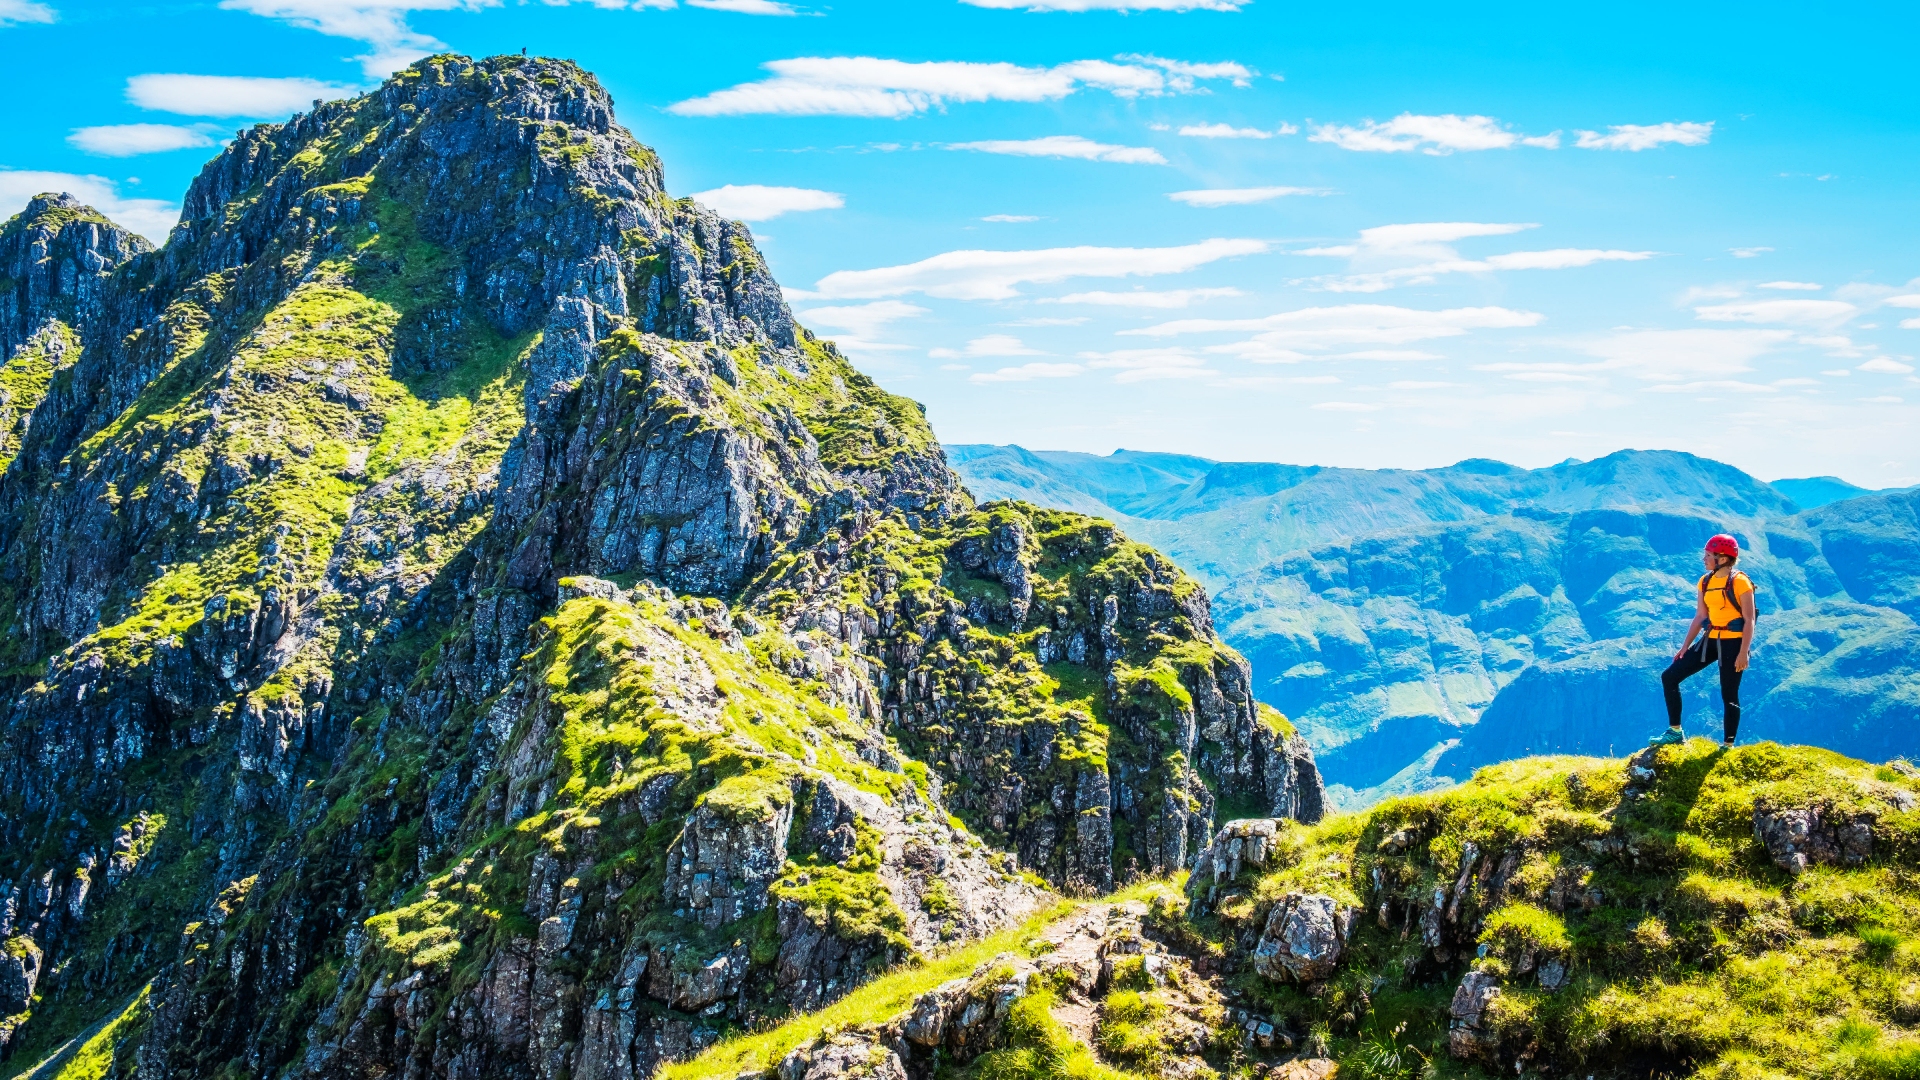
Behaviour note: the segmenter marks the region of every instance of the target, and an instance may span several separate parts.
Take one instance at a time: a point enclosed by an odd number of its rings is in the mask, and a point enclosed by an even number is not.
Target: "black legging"
[[[1703,636],[1695,645],[1673,661],[1663,674],[1661,679],[1671,727],[1681,726],[1683,707],[1680,683],[1710,666],[1717,657],[1720,669],[1720,683],[1724,706],[1724,735],[1729,741],[1736,736],[1740,720],[1739,687],[1742,675],[1735,665],[1742,643],[1740,638],[1710,640]]]

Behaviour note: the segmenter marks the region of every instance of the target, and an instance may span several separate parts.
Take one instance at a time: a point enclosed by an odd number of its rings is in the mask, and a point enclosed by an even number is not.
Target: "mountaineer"
[[[1653,746],[1683,743],[1681,682],[1718,662],[1721,692],[1724,704],[1724,746],[1733,746],[1740,721],[1738,691],[1742,675],[1748,666],[1757,617],[1753,585],[1745,573],[1734,568],[1739,556],[1738,541],[1728,534],[1718,534],[1707,540],[1702,557],[1707,573],[1698,581],[1696,610],[1681,647],[1661,678],[1670,724],[1669,730],[1651,739]],[[1694,641],[1704,625],[1708,633]]]

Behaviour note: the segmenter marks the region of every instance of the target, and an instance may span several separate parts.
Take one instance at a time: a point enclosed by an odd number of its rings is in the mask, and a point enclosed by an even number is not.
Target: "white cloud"
[[[1031,215],[994,214],[986,216],[979,219],[985,222],[1002,223],[1025,223],[1039,220],[1039,216]]]
[[[1271,246],[1265,241],[1245,239],[1212,239],[1193,244],[1159,248],[1110,248],[1089,246],[1018,251],[963,250],[947,252],[911,264],[856,271],[839,271],[821,278],[810,297],[843,299],[879,298],[917,292],[941,298],[976,300],[1008,299],[1019,295],[1016,286],[1025,283],[1053,283],[1075,277],[1122,277],[1180,273],[1226,258],[1266,252]]]
[[[1163,10],[1179,12],[1200,10],[1228,12],[1237,11],[1250,0],[960,0],[974,7],[1005,10],[1080,12],[1106,10],[1125,11]]]
[[[279,118],[309,107],[313,100],[347,97],[359,93],[357,88],[305,78],[268,78],[174,74],[144,74],[130,77],[126,89],[126,100],[145,109],[197,116],[264,118]]]
[[[840,346],[849,352],[902,350],[908,347],[876,341],[888,324],[904,319],[916,318],[927,313],[927,308],[896,300],[885,300],[867,304],[821,307],[799,312],[799,317],[810,325],[834,327],[846,330],[847,335],[835,337]]]
[[[1757,288],[1785,291],[1818,291],[1824,287],[1818,283],[1787,281],[1781,280],[1757,284]]]
[[[1829,325],[1846,319],[1859,311],[1853,304],[1834,300],[1782,299],[1695,307],[1696,316],[1703,321],[1758,323],[1780,323],[1794,325]]]
[[[1271,139],[1275,133],[1252,127],[1237,128],[1225,123],[1187,125],[1180,128],[1177,133],[1182,136],[1216,139],[1220,138],[1233,139]]]
[[[1014,367],[1004,367],[992,372],[977,373],[969,377],[969,382],[980,383],[1013,382],[1029,381],[1037,379],[1073,377],[1084,374],[1085,368],[1078,364],[1064,363],[1034,362]]]
[[[1079,354],[1089,368],[1115,370],[1114,381],[1124,383],[1155,380],[1199,377],[1219,374],[1205,366],[1205,360],[1182,348],[1149,348],[1106,352],[1088,352]]]
[[[1914,367],[1909,364],[1903,363],[1881,355],[1856,366],[1856,370],[1878,373],[1893,374],[1906,374],[1914,371]]]
[[[1757,246],[1755,247],[1739,247],[1728,249],[1735,258],[1753,258],[1765,253],[1775,251],[1773,247]]]
[[[1010,335],[992,334],[970,340],[964,348],[959,350],[940,348],[930,350],[928,356],[939,359],[950,359],[984,357],[990,358],[1047,355],[1044,351],[1029,347],[1018,338]]]
[[[1166,159],[1154,149],[1099,143],[1080,136],[1059,135],[1026,140],[992,140],[947,144],[948,149],[967,150],[1006,155],[1063,158],[1138,164],[1167,164]]]
[[[1416,150],[1438,156],[1460,151],[1475,151],[1510,148],[1519,144],[1552,148],[1558,146],[1558,134],[1529,139],[1505,128],[1494,118],[1478,115],[1423,115],[1404,113],[1387,122],[1367,121],[1357,126],[1326,124],[1319,126],[1310,137],[1310,141],[1329,143],[1348,150],[1367,152],[1406,152]]]
[[[1920,308],[1920,294],[1909,294],[1890,297],[1881,302],[1887,306],[1901,308]]]
[[[51,192],[65,192],[98,210],[109,218],[155,243],[162,244],[179,217],[180,204],[158,199],[123,198],[112,180],[99,176],[40,171],[0,169],[0,221],[19,212],[34,195]]]
[[[21,23],[54,23],[57,19],[57,13],[48,5],[27,0],[0,0],[0,27]]]
[[[873,57],[801,57],[762,64],[773,76],[675,103],[667,109],[680,115],[701,116],[754,114],[825,115],[895,118],[917,114],[953,103],[1000,101],[1037,102],[1061,99],[1083,88],[1101,89],[1124,98],[1194,91],[1196,79],[1230,78],[1240,82],[1250,72],[1237,64],[1193,65],[1147,57],[1125,64],[1096,60],[1076,61],[1049,68],[1000,63],[937,61],[917,63]]]
[[[1793,340],[1793,333],[1783,330],[1740,330],[1686,329],[1622,332],[1588,345],[1585,350],[1607,362],[1597,367],[1609,370],[1636,371],[1644,378],[1659,381],[1681,381],[1687,376],[1724,376],[1749,371],[1755,359]]]
[[[1877,396],[1858,399],[1864,403],[1874,403],[1895,404],[1904,402],[1901,397],[1888,395]]]
[[[845,198],[840,194],[822,190],[778,186],[729,184],[716,189],[695,193],[690,197],[727,217],[750,222],[770,220],[786,213],[842,208]]]
[[[367,76],[380,79],[424,56],[447,49],[445,44],[433,37],[413,30],[406,21],[410,11],[472,11],[500,5],[501,0],[221,0],[219,7],[287,21],[296,26],[368,44],[372,52],[358,57]],[[199,115],[274,115],[253,113],[205,113]]]
[[[213,146],[215,142],[204,132],[191,127],[154,124],[128,124],[79,128],[68,136],[68,143],[83,151],[100,156],[123,157],[188,148]]]
[[[1920,329],[1920,318],[1903,319],[1899,324],[1899,327],[1907,329]]]
[[[1213,208],[1224,206],[1253,204],[1287,196],[1323,196],[1333,194],[1333,189],[1284,186],[1223,189],[1199,189],[1169,193],[1167,198],[1196,207]]]
[[[1198,80],[1229,79],[1234,87],[1245,88],[1251,85],[1251,79],[1259,73],[1234,61],[1210,62],[1193,62],[1173,60],[1150,54],[1122,54],[1115,59],[1144,64],[1161,69],[1167,73],[1169,86],[1182,92],[1194,90]],[[1236,5],[1244,0],[1234,0]]]
[[[1696,393],[1706,391],[1729,391],[1739,393],[1774,393],[1779,392],[1775,386],[1736,380],[1701,380],[1682,383],[1665,383],[1644,387],[1642,392],[1663,393]]]
[[[1474,330],[1528,327],[1539,324],[1545,317],[1538,313],[1494,307],[1422,310],[1375,304],[1355,304],[1301,309],[1253,319],[1183,319],[1120,332],[1121,336],[1167,337],[1191,333],[1256,332],[1250,339],[1207,348],[1207,352],[1234,355],[1254,363],[1288,363],[1341,358],[1407,360],[1432,354],[1376,349],[1329,355],[1327,351],[1344,346],[1394,346],[1463,335]]]
[[[1367,412],[1378,411],[1382,406],[1373,404],[1345,401],[1328,401],[1314,404],[1310,408],[1320,411],[1345,412]]]
[[[693,7],[752,15],[775,16],[793,16],[800,13],[789,5],[771,0],[687,0],[688,4]],[[637,6],[653,6],[643,2]]]
[[[1671,122],[1654,125],[1613,125],[1608,128],[1610,134],[1602,135],[1592,131],[1578,131],[1576,147],[1587,149],[1638,151],[1656,148],[1667,143],[1688,146],[1705,145],[1710,139],[1714,125],[1712,121],[1703,123],[1685,122]]]
[[[1576,268],[1611,261],[1642,261],[1653,257],[1654,252],[1611,249],[1556,249],[1502,253],[1479,259],[1462,258],[1449,244],[1460,239],[1511,234],[1538,226],[1524,223],[1438,222],[1383,226],[1362,230],[1356,243],[1303,249],[1292,254],[1348,258],[1354,272],[1309,279],[1316,287],[1335,292],[1376,292],[1404,284],[1423,284],[1450,273],[1484,273],[1507,270],[1550,270]]]
[[[1444,359],[1444,355],[1418,350],[1373,349],[1348,352],[1328,355],[1323,359],[1334,360],[1365,360],[1395,362],[1423,361]]]
[[[1042,302],[1136,307],[1160,309],[1185,308],[1193,302],[1223,297],[1236,297],[1244,294],[1236,288],[1220,287],[1157,291],[1110,292],[1096,291],[1075,293]]]

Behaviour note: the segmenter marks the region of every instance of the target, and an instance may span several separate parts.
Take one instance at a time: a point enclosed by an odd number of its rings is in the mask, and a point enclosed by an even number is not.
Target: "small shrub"
[[[1867,958],[1875,964],[1882,964],[1891,959],[1902,943],[1902,938],[1898,933],[1878,925],[1866,925],[1859,928],[1858,934]]]

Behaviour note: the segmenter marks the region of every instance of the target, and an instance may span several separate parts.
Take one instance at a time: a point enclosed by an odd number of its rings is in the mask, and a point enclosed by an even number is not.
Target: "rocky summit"
[[[1252,700],[1247,663],[1219,642],[1199,583],[1104,521],[1015,503],[974,506],[914,402],[887,394],[795,321],[745,227],[667,194],[658,158],[614,122],[611,100],[590,76],[564,61],[436,56],[363,96],[242,132],[192,183],[180,223],[158,250],[65,195],[43,195],[0,229],[0,716],[0,1037],[9,1069],[47,1076],[640,1078],[733,1032],[836,1001],[886,967],[963,948],[1060,902],[1189,867],[1228,817],[1318,819],[1323,795],[1311,753],[1282,716]]]

